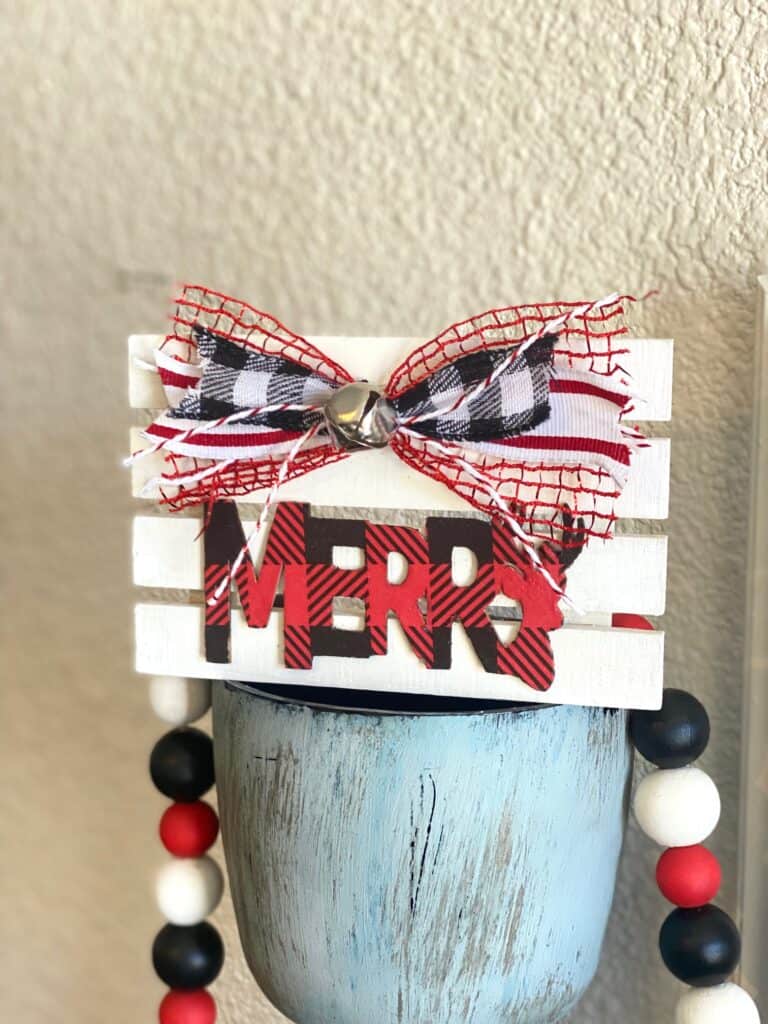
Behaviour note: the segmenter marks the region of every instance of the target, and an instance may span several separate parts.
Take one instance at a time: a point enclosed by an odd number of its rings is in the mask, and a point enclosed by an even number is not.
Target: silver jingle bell
[[[386,447],[397,428],[397,419],[394,407],[378,388],[362,381],[354,381],[333,392],[324,409],[326,420],[333,438],[339,447],[349,450],[365,448],[381,448]]]

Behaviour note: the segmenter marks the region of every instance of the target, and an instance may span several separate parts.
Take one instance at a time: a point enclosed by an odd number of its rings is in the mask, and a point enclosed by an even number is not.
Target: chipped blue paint
[[[297,1024],[538,1024],[563,1020],[594,975],[611,902],[623,834],[631,760],[624,713],[571,707],[485,714],[393,715],[349,713],[285,703],[217,685],[213,704],[217,781],[229,877],[243,946],[252,973],[272,1002]]]

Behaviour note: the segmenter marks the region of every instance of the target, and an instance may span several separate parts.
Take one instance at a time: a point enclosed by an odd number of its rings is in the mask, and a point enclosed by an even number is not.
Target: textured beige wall
[[[664,294],[644,310],[645,333],[675,336],[678,342],[668,659],[669,682],[693,688],[713,708],[714,740],[704,762],[721,783],[726,810],[714,844],[726,867],[725,905],[734,907],[743,589],[753,298],[766,230],[766,8],[763,2],[592,0],[571,3],[495,0],[473,3],[300,0],[203,3],[26,0],[6,5],[2,64],[3,330],[3,628],[0,986],[3,1019],[23,1024],[130,1024],[151,1020],[160,990],[146,964],[157,919],[148,890],[150,870],[162,856],[152,834],[162,803],[148,783],[144,760],[159,727],[146,707],[144,682],[131,674],[128,481],[117,463],[125,444],[125,334],[161,330],[172,278],[193,279],[251,298],[307,333],[424,334],[489,305],[660,286]],[[650,880],[655,852],[631,830],[602,972],[574,1021],[668,1022],[677,987],[656,962],[655,934],[664,910]],[[216,916],[228,939],[229,957],[217,989],[223,1024],[276,1022],[245,972],[227,903]]]

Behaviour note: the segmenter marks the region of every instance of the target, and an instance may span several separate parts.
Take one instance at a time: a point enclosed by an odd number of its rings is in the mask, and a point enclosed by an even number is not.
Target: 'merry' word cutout
[[[461,622],[486,672],[514,675],[536,690],[548,690],[554,678],[554,662],[549,633],[563,623],[557,594],[517,544],[512,530],[503,521],[488,522],[477,518],[428,516],[425,531],[358,520],[312,516],[308,504],[289,502],[277,503],[258,572],[249,554],[240,557],[247,543],[235,503],[215,502],[205,532],[205,644],[207,662],[229,663],[232,578],[249,628],[264,628],[279,600],[278,587],[283,576],[284,662],[287,668],[309,669],[315,656],[364,658],[387,654],[387,618],[396,616],[415,654],[430,670],[451,667],[451,626]],[[510,643],[501,642],[488,612],[501,595],[521,605],[521,629]],[[561,589],[565,587],[565,571],[578,554],[578,549],[557,550],[553,545],[543,545],[538,554]],[[364,606],[364,629],[352,630],[333,627],[334,601],[340,598],[354,599]],[[456,585],[451,572],[454,548],[469,548],[478,563],[475,580],[466,586]],[[363,550],[364,567],[352,570],[338,568],[333,561],[334,547],[354,547]],[[388,579],[389,554],[400,554],[408,567],[403,581],[394,583]]]

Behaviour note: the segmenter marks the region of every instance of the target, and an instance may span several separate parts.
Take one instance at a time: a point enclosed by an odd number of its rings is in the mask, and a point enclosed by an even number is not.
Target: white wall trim
[[[747,580],[745,670],[743,702],[739,903],[743,944],[741,979],[746,988],[758,998],[763,1013],[768,1012],[768,820],[768,344],[768,276],[759,277],[754,375],[755,382],[753,429],[750,531],[747,558]]]

